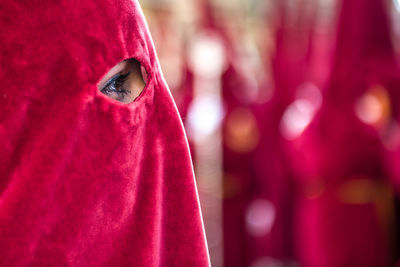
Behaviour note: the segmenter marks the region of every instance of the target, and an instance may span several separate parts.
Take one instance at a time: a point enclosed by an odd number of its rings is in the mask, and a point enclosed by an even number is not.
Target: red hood
[[[7,1],[2,1],[0,12],[0,61],[2,65],[0,69],[0,204],[0,266],[208,266],[208,258],[190,156],[184,131],[175,106],[161,74],[152,43],[138,1],[118,0],[90,0],[74,4],[70,1]],[[98,91],[97,84],[104,74],[117,63],[128,58],[135,58],[146,68],[149,78],[142,95],[130,104],[126,105],[107,98]]]

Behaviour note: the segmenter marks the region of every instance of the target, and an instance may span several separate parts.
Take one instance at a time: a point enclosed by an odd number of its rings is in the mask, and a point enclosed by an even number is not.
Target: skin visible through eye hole
[[[146,74],[140,63],[134,59],[129,59],[121,62],[114,66],[102,79],[98,85],[98,89],[102,93],[108,97],[123,103],[128,104],[132,102],[140,95],[142,91],[145,86],[145,82],[143,78]]]

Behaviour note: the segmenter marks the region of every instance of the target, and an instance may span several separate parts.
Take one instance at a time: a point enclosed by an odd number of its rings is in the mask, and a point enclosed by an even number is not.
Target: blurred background
[[[182,117],[191,147],[212,266],[278,267],[283,266],[400,266],[399,203],[400,183],[400,67],[398,59],[400,54],[400,0],[140,0],[153,37],[164,75]]]

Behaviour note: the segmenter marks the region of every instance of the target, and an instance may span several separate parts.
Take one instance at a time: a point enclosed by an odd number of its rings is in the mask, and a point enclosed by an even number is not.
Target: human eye
[[[129,96],[131,92],[130,90],[126,88],[126,82],[131,72],[129,72],[125,74],[119,73],[113,77],[107,82],[105,86],[100,89],[101,92],[106,95],[116,100],[121,102],[125,102],[124,99]]]
[[[134,59],[130,59],[122,61],[115,66],[104,76],[102,80],[98,86],[99,91],[106,96],[113,99],[126,104],[133,102],[140,94],[145,86],[144,76],[148,75],[144,71],[140,63]]]

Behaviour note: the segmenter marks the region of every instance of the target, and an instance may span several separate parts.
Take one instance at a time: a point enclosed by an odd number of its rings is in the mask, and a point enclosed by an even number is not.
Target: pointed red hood
[[[90,0],[73,4],[69,1],[6,1],[2,2],[0,12],[0,60],[2,64],[0,71],[0,203],[0,266],[208,266],[208,259],[198,200],[186,138],[175,106],[160,71],[150,36],[137,1],[119,0]],[[136,58],[147,71],[149,78],[141,96],[132,103],[125,105],[108,98],[98,91],[97,84],[105,73],[117,63],[128,58]]]

